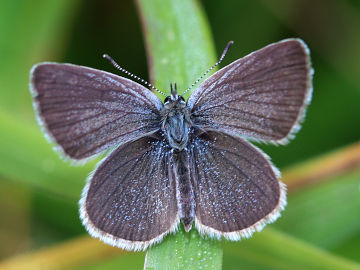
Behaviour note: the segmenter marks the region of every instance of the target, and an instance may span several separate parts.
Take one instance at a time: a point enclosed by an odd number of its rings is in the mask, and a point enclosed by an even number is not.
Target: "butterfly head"
[[[179,109],[183,109],[186,107],[186,103],[184,98],[183,97],[183,96],[177,94],[177,90],[176,83],[174,85],[170,83],[171,95],[166,97],[164,101],[164,107],[163,111],[169,111]]]
[[[164,103],[165,105],[168,104],[173,103],[171,104],[178,103],[184,103],[185,105],[185,101],[183,97],[177,93],[177,87],[175,82],[174,85],[171,82],[170,87],[171,93],[169,97],[168,95],[165,99]]]

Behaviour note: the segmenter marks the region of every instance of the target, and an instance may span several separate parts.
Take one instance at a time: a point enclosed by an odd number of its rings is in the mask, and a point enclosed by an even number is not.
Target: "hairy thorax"
[[[161,111],[162,119],[162,129],[168,142],[172,148],[180,151],[184,149],[188,143],[190,128],[191,128],[190,111],[183,99],[179,99],[172,101],[165,102],[164,106]]]

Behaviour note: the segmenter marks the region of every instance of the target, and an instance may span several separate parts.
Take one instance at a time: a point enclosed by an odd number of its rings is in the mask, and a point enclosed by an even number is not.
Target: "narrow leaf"
[[[4,270],[41,269],[55,270],[68,269],[79,266],[95,263],[98,261],[124,254],[125,252],[121,250],[102,243],[98,240],[91,239],[89,236],[86,236],[59,244],[54,246],[26,254],[22,255],[16,256],[0,263],[0,269]]]
[[[94,163],[90,163],[83,167],[74,167],[70,166],[69,162],[64,162],[52,148],[50,144],[45,139],[39,127],[28,123],[25,121],[19,121],[18,117],[12,116],[4,111],[0,111],[0,126],[7,127],[0,132],[0,140],[7,143],[0,143],[0,174],[4,177],[22,182],[36,187],[36,188],[59,194],[69,198],[73,201],[78,200],[87,175],[94,167]]]
[[[313,269],[319,270],[323,269],[344,270],[348,269],[359,270],[360,265],[353,262],[331,254],[288,235],[267,227],[266,229],[252,238],[239,243],[226,243],[224,246],[224,269],[236,269],[231,266],[239,265],[244,269],[261,269],[278,270],[282,269],[307,270]]]
[[[360,167],[360,143],[356,143],[351,145],[329,153],[327,153],[321,156],[295,165],[284,170],[282,181],[284,181],[290,191],[295,191],[300,188],[303,188],[307,186],[327,179],[336,175],[340,175],[345,172],[355,169],[356,167]]]
[[[216,62],[214,51],[209,29],[202,10],[197,1],[190,0],[180,1],[173,0],[169,1],[159,0],[138,0],[137,4],[142,21],[146,42],[148,59],[150,66],[151,81],[162,91],[169,94],[169,83],[177,83],[179,94],[185,90],[208,68]],[[220,243],[203,238],[194,229],[189,233],[185,233],[181,228],[176,235],[170,235],[159,245],[152,248],[148,251],[145,269],[167,269],[171,262],[171,269],[212,269],[221,269],[222,251]]]
[[[0,106],[6,110],[27,117],[31,109],[31,99],[28,87],[29,70],[34,63],[34,59],[42,58],[46,56],[58,54],[63,46],[66,34],[66,29],[76,13],[79,0],[74,1],[70,0],[59,1],[55,0],[37,0],[31,1],[16,0],[12,1],[0,1],[0,56],[2,68],[0,70]]]
[[[287,210],[283,212],[283,216],[279,221],[274,224],[275,227],[294,236],[304,240],[317,246],[329,249],[335,248],[340,245],[345,241],[359,235],[360,215],[360,168],[346,173],[340,176],[329,178],[320,185],[314,185],[310,188],[305,189],[294,192],[289,197]],[[357,248],[360,249],[359,243]]]

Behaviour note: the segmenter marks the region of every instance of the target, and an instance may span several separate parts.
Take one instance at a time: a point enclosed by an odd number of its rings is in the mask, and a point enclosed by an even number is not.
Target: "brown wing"
[[[231,240],[237,240],[243,237],[248,237],[255,231],[261,230],[266,224],[274,221],[286,204],[286,195],[285,186],[278,179],[277,171],[265,155],[245,140],[218,132],[209,131],[193,139],[189,149],[192,160],[190,170],[194,188],[195,200],[195,224],[199,231],[219,238],[223,236]]]
[[[109,244],[129,250],[143,250],[150,245],[160,241],[168,233],[175,230],[179,222],[178,211],[176,197],[175,182],[169,174],[169,149],[167,144],[151,137],[143,137],[133,142],[129,142],[122,145],[106,158],[90,177],[88,183],[84,189],[82,198],[80,202],[80,212],[83,223],[91,235],[100,239]]]
[[[77,160],[84,159],[100,152],[114,145],[138,138],[159,129],[159,111],[162,105],[161,101],[148,89],[130,80],[106,72],[85,67],[68,64],[44,63],[34,66],[31,72],[31,87],[34,98],[34,104],[38,113],[38,118],[52,140],[60,146],[60,150],[67,156]]]
[[[298,39],[289,39],[270,45],[234,62],[218,71],[202,83],[192,94],[189,99],[188,104],[192,110],[192,115],[194,123],[203,128],[221,130],[234,135],[248,137],[253,139],[269,141],[275,143],[286,143],[288,138],[299,129],[299,123],[303,117],[307,105],[310,101],[312,88],[312,70],[310,64],[309,52],[304,42]]]

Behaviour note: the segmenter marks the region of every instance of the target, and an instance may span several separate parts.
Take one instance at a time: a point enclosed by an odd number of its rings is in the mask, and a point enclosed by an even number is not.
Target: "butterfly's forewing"
[[[80,202],[80,210],[82,221],[91,235],[101,239],[105,242],[129,250],[142,250],[150,245],[159,241],[168,233],[175,230],[179,222],[176,198],[175,182],[169,174],[168,166],[169,162],[169,147],[163,142],[151,137],[144,137],[132,142],[125,143],[108,156],[89,178],[88,183],[84,189],[82,198]]]
[[[265,224],[272,222],[279,216],[279,212],[283,209],[286,203],[286,195],[285,186],[278,179],[277,171],[264,154],[243,139],[212,131],[208,131],[194,138],[189,149],[192,159],[190,168],[194,189],[196,207],[195,216],[195,225],[201,233],[206,233],[218,238],[222,236],[231,240],[237,240],[243,237],[249,237],[255,231],[261,230]]]
[[[300,39],[290,39],[269,45],[232,63],[218,71],[202,83],[192,94],[189,99],[188,104],[192,110],[193,122],[204,129],[213,129],[222,130],[237,136],[243,136],[259,140],[269,141],[275,143],[286,143],[288,138],[298,129],[298,125],[304,114],[307,103],[311,100],[312,83],[311,85],[312,71],[307,46]]]
[[[31,87],[34,97],[34,104],[38,113],[38,119],[51,139],[59,145],[61,150],[66,156],[78,160],[85,159],[114,145],[138,138],[159,129],[159,111],[162,105],[161,101],[150,91],[144,87],[130,80],[106,72],[85,67],[68,64],[44,63],[34,66],[31,72]]]

